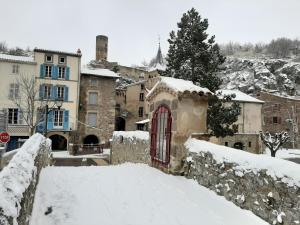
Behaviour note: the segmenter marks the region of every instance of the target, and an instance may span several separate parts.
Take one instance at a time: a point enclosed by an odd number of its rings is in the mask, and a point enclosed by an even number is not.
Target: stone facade
[[[78,133],[75,140],[74,140],[76,144],[80,144],[84,143],[84,139],[89,135],[95,135],[98,139],[99,143],[108,143],[113,134],[115,123],[115,103],[116,105],[115,96],[115,78],[110,77],[87,75],[89,74],[81,74],[80,95],[79,120],[81,123],[78,124]],[[97,115],[96,129],[89,126],[88,117],[88,113],[96,113]],[[90,105],[89,98],[89,94],[94,92],[97,96],[97,102]]]
[[[290,186],[279,178],[275,179],[269,175],[266,170],[252,171],[250,170],[241,175],[235,168],[239,166],[233,163],[225,162],[218,164],[213,157],[211,153],[207,152],[202,152],[199,154],[193,153],[189,153],[190,161],[193,164],[189,164],[186,176],[193,179],[197,180],[199,184],[204,186],[212,190],[218,194],[224,196],[227,200],[231,201],[240,207],[251,211],[255,214],[271,224],[295,225],[300,223],[300,187],[296,186]]]
[[[112,150],[111,163],[114,164],[119,164],[127,162],[151,164],[150,150],[149,139],[142,139],[135,137],[128,137],[120,135],[113,137],[111,148]]]
[[[290,135],[292,140],[294,140],[294,147],[292,142],[290,142],[287,147],[293,147],[298,148],[300,145],[299,131],[298,131],[300,123],[300,99],[283,97],[279,96],[269,93],[263,92],[257,93],[257,98],[263,100],[265,103],[262,110],[263,118],[263,128],[262,126],[264,132],[268,131],[274,133],[284,131],[288,131]]]

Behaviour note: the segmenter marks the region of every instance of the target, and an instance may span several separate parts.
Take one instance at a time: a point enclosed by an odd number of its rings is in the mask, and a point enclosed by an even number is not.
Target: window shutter
[[[64,86],[64,101],[68,101],[68,87],[66,86]]]
[[[52,68],[52,79],[57,79],[58,77],[58,67],[53,65]]]
[[[53,110],[51,110],[48,115],[47,128],[48,130],[52,130],[53,128],[53,121],[54,123],[53,118]]]
[[[40,66],[40,78],[44,78],[45,74],[45,67],[42,63]]]
[[[56,98],[56,94],[57,96],[56,91],[56,86],[51,85],[50,88],[50,99],[55,100]]]
[[[63,129],[65,130],[69,130],[69,110],[65,110],[64,113],[64,118]]]
[[[44,85],[40,85],[39,94],[39,98],[42,99],[44,95]]]
[[[66,67],[66,80],[69,80],[70,78],[70,67]]]
[[[53,86],[54,92],[54,99],[57,100],[58,98],[58,87],[57,86]]]

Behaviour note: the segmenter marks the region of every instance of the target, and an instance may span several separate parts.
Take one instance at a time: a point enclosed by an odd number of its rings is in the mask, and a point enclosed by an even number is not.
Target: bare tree
[[[273,136],[271,133],[267,132],[263,133],[264,132],[260,132],[260,136],[264,144],[270,149],[271,155],[273,157],[275,157],[276,153],[284,143],[285,143],[289,140],[289,136],[287,132],[275,133]]]
[[[32,75],[24,75],[24,74],[19,76],[15,81],[15,86],[19,90],[14,94],[9,96],[12,102],[17,106],[20,111],[20,116],[29,127],[30,131],[30,135],[34,135],[36,128],[43,119],[42,117],[38,117],[38,110],[43,109],[47,102],[48,101],[38,100],[39,92],[39,85],[37,79]]]

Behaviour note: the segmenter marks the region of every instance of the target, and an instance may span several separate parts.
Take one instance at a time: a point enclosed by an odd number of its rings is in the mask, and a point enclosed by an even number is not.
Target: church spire
[[[158,50],[155,60],[155,64],[158,64],[163,65],[164,64],[163,59],[163,58],[160,45],[160,35],[158,39],[158,43],[159,47],[158,45]]]

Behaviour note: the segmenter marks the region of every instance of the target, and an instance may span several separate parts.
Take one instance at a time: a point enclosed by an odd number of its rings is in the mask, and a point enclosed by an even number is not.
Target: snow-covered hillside
[[[276,92],[281,95],[286,96],[300,95],[300,63],[291,62],[286,60],[278,59],[246,59],[232,58],[228,57],[224,65],[224,70],[221,72],[219,74],[223,80],[223,89],[238,89],[243,92],[250,94],[251,93],[255,93],[259,90]]]

